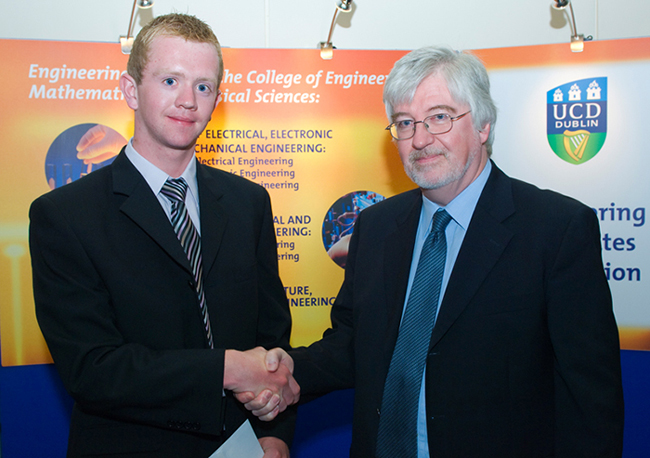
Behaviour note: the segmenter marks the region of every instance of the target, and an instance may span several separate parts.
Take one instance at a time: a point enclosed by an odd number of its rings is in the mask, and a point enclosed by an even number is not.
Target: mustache
[[[408,159],[411,164],[415,164],[418,160],[440,155],[447,156],[447,151],[443,149],[435,147],[431,147],[420,150],[413,150],[409,155]]]

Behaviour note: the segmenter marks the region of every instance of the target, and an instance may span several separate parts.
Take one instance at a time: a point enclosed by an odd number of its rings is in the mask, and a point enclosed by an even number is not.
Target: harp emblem
[[[581,161],[590,136],[590,132],[586,130],[570,131],[565,129],[564,134],[564,140],[563,142],[566,153],[577,162]]]

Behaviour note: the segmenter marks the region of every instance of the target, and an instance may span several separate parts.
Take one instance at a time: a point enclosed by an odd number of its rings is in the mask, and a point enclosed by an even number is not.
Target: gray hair
[[[424,79],[437,72],[446,82],[450,93],[455,102],[469,105],[476,130],[482,130],[486,124],[490,124],[490,133],[485,145],[489,156],[491,155],[497,111],[490,94],[490,81],[484,64],[474,55],[464,52],[458,52],[448,48],[430,46],[415,50],[406,55],[396,62],[387,79],[384,89],[383,98],[389,120],[393,121],[394,110],[397,105],[412,102],[417,88]]]

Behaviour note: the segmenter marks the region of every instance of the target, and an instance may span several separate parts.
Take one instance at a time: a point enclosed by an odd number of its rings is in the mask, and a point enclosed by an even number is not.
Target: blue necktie
[[[210,348],[214,348],[213,338],[210,323],[203,287],[201,240],[197,230],[193,224],[184,202],[188,185],[186,181],[182,178],[173,179],[169,178],[165,183],[160,192],[172,203],[171,218],[172,226],[187,256],[193,272],[195,286],[207,341]]]
[[[438,306],[440,290],[447,253],[445,229],[452,217],[443,209],[439,209],[434,215],[431,230],[423,246],[409,297],[400,328],[385,384],[383,396],[377,443],[377,458],[417,457],[417,422],[419,397],[423,373]]]

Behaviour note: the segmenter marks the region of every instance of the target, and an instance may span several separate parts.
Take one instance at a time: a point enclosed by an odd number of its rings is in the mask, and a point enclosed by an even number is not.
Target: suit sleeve
[[[331,311],[331,320],[332,326],[324,332],[323,338],[307,347],[298,348],[291,353],[295,363],[294,375],[301,388],[301,393],[306,400],[336,390],[354,387],[354,369],[355,365],[354,352],[354,288],[356,261],[360,238],[363,231],[362,219],[363,211],[358,216],[350,243],[346,263],[344,280]]]
[[[623,419],[623,404],[618,333],[613,313],[611,295],[602,266],[599,228],[597,219],[590,209],[581,206],[568,225],[547,281],[547,299],[548,323],[555,359],[556,457],[620,457],[622,453]]]

